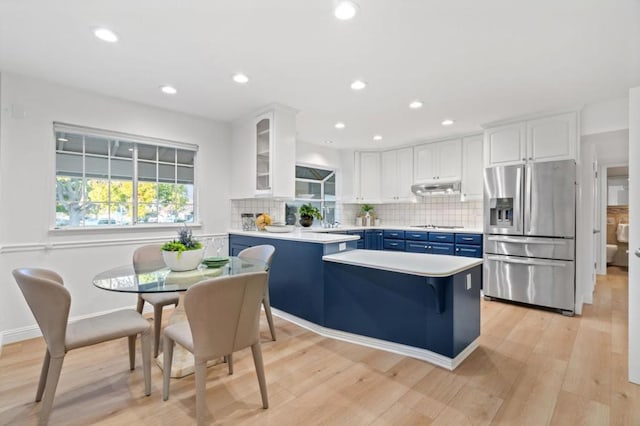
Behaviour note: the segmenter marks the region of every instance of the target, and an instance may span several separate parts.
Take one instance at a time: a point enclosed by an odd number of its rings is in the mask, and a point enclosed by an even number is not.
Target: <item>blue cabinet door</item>
[[[473,245],[456,244],[455,249],[455,255],[458,256],[481,258],[483,257],[482,248],[481,246]]]
[[[385,239],[399,239],[404,240],[405,238],[405,231],[399,230],[384,230],[383,233]]]
[[[405,241],[400,239],[394,239],[384,238],[383,245],[384,249],[387,250],[392,250],[405,251]]]
[[[477,245],[482,245],[482,235],[480,234],[455,234],[455,244]]]
[[[429,247],[427,242],[407,241],[405,243],[405,252],[424,253],[429,253]]]
[[[431,247],[429,253],[433,254],[448,255],[454,255],[454,244],[448,243],[437,243],[433,242],[435,243],[430,243],[429,246]]]
[[[383,250],[383,231],[379,230],[365,230],[365,249],[374,250]]]
[[[429,241],[433,242],[444,243],[454,243],[454,234],[452,233],[433,232],[429,232]]]
[[[429,240],[428,235],[429,237],[429,233],[424,231],[405,231],[405,238],[406,240],[417,241],[427,241]]]

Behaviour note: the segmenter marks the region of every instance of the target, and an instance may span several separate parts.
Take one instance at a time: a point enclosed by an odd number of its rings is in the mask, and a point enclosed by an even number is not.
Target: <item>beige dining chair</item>
[[[167,326],[164,331],[163,399],[167,400],[169,396],[170,376],[174,343],[178,343],[194,355],[196,394],[196,416],[198,425],[204,424],[207,412],[206,395],[206,371],[207,361],[224,357],[230,360],[234,352],[251,346],[264,409],[268,408],[268,399],[259,334],[260,306],[267,283],[267,272],[250,273],[216,278],[200,282],[190,287],[185,294],[184,305],[188,321]]]
[[[257,246],[249,247],[238,253],[238,257],[242,259],[254,259],[259,260],[267,264],[269,269],[275,252],[275,247],[271,245],[259,245]],[[262,302],[272,338],[275,342],[276,336],[272,315],[269,297],[269,287],[268,280],[264,298]]]
[[[63,279],[55,272],[46,269],[30,268],[13,269],[13,275],[31,310],[41,331],[47,346],[35,400],[37,403],[43,399],[39,424],[47,424],[53,402],[65,355],[70,350],[96,344],[128,336],[130,369],[135,370],[135,344],[137,335],[141,334],[141,348],[146,396],[150,395],[151,390],[150,351],[150,325],[140,314],[133,310],[123,310],[68,323],[71,298],[69,291],[64,287]]]
[[[154,310],[154,358],[158,357],[162,322],[162,315],[164,306],[171,305],[177,306],[179,298],[178,294],[174,292],[169,292],[165,293],[142,293],[138,295],[137,312],[142,313],[145,301],[152,305]],[[161,250],[162,245],[158,244],[151,244],[137,248],[133,254],[133,262],[134,270],[138,273],[151,272],[166,267]]]

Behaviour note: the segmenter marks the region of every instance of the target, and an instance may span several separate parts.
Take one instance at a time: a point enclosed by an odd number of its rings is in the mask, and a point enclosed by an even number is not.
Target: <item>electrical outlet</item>
[[[344,243],[339,243],[339,251],[343,251],[346,250],[346,243],[342,242]]]
[[[469,290],[472,288],[472,281],[471,274],[467,274],[466,277],[466,289]]]

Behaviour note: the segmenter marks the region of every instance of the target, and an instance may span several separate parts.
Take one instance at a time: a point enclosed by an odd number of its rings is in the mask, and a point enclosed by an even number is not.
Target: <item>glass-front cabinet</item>
[[[256,159],[256,193],[270,193],[272,184],[272,157],[273,151],[272,147],[273,133],[273,114],[268,113],[257,117],[255,125]]]

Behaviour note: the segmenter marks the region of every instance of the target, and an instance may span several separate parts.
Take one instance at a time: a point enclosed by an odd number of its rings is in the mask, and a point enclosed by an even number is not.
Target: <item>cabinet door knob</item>
[[[531,157],[529,157],[529,160],[533,160],[533,158]]]
[[[526,161],[526,158],[522,158],[522,161]]]

